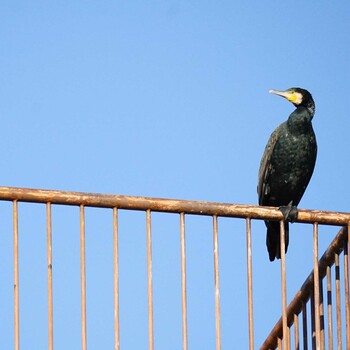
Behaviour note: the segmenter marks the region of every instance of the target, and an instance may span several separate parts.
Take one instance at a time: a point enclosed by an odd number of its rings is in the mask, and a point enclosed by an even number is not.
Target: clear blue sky
[[[68,190],[250,204],[257,204],[256,185],[259,162],[269,135],[293,111],[293,106],[281,98],[267,94],[270,88],[283,89],[294,86],[306,88],[312,93],[316,103],[316,114],[313,122],[319,147],[316,169],[300,208],[348,211],[349,136],[350,124],[349,108],[350,52],[349,37],[350,5],[346,0],[334,3],[296,1],[292,3],[273,1],[252,4],[234,1],[71,1],[63,2],[3,0],[0,5],[0,43],[1,185],[8,186]],[[44,207],[20,205],[21,299],[21,324],[23,348],[46,348],[46,261]],[[80,343],[79,264],[78,209],[53,208],[54,260],[55,311],[55,349],[77,349]],[[144,214],[123,213],[121,220],[121,324],[121,346],[127,349],[147,349]],[[181,345],[178,221],[176,215],[167,219],[158,214],[154,219],[154,261],[155,309],[155,344],[157,349],[179,349]],[[91,209],[87,213],[88,303],[88,341],[90,349],[110,349],[113,345],[110,213]],[[222,298],[222,348],[247,348],[245,257],[245,223],[224,219],[219,221]],[[213,313],[211,220],[207,218],[188,218],[189,328],[189,346],[195,349],[213,349],[215,343]],[[280,314],[280,280],[279,263],[269,263],[265,245],[265,228],[262,222],[253,222],[255,336],[258,347]],[[0,307],[1,349],[11,348],[13,343],[12,314],[12,250],[11,207],[3,203],[0,208],[0,283]],[[288,290],[290,299],[312,268],[312,226],[294,224],[291,228],[291,241],[287,258]],[[337,228],[321,227],[320,246],[322,252],[336,233]]]

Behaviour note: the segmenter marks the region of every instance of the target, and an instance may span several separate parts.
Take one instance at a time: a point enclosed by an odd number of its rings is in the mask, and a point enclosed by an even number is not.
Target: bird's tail
[[[270,261],[274,261],[275,258],[280,259],[281,256],[280,251],[281,253],[280,244],[280,223],[275,221],[265,221],[267,228],[266,244],[267,246]],[[289,226],[288,222],[284,222],[285,236],[285,253],[287,252],[289,241]]]

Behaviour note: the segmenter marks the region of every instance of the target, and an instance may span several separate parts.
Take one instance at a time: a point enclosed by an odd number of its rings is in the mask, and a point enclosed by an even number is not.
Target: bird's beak
[[[288,90],[284,91],[281,91],[272,89],[268,91],[270,92],[269,93],[275,94],[281,96],[285,98],[289,101],[293,103],[295,102],[295,94],[291,93],[292,92]]]

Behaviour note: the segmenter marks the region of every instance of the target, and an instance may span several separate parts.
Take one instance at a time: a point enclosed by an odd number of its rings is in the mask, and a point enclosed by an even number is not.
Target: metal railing
[[[336,300],[335,305],[336,317],[337,349],[343,349],[342,339],[341,308],[341,281],[339,256],[343,252],[343,270],[344,274],[343,283],[345,299],[343,303],[346,315],[345,322],[346,341],[345,348],[350,350],[349,287],[349,267],[348,244],[348,238],[349,226],[341,229],[319,261],[317,260],[318,252],[318,244],[317,240],[318,230],[317,224],[314,224],[314,269],[309,275],[302,286],[289,305],[284,316],[286,319],[281,318],[277,323],[260,349],[262,350],[282,348],[282,340],[287,339],[284,345],[286,348],[290,348],[290,329],[294,326],[294,349],[301,349],[299,334],[299,314],[302,318],[301,329],[303,344],[303,349],[307,349],[310,336],[308,332],[308,328],[307,308],[309,304],[311,317],[311,331],[312,349],[333,349],[333,318],[334,306],[332,280],[332,266],[335,265],[335,272]],[[325,341],[325,313],[327,316],[328,342]],[[323,281],[326,277],[326,284],[327,298],[324,297]],[[326,299],[327,303],[326,314],[323,300]]]
[[[216,349],[221,349],[221,323],[218,240],[218,217],[225,217],[246,219],[246,247],[248,315],[248,326],[249,349],[254,349],[255,344],[254,335],[252,245],[252,233],[251,224],[252,220],[276,220],[281,222],[281,276],[282,316],[260,349],[290,349],[291,345],[290,329],[294,326],[294,348],[300,350],[299,332],[302,327],[304,349],[308,349],[308,320],[312,323],[311,335],[313,349],[333,348],[333,327],[332,312],[334,302],[332,298],[331,267],[335,262],[336,288],[336,301],[337,339],[338,349],[342,348],[342,330],[346,333],[346,349],[350,349],[349,265],[348,246],[348,229],[350,221],[350,214],[324,211],[299,210],[297,222],[313,224],[314,269],[288,307],[287,302],[285,265],[283,216],[277,208],[196,201],[150,198],[100,194],[16,188],[0,187],[0,201],[11,201],[13,206],[14,312],[14,348],[18,350],[20,345],[19,254],[18,202],[42,203],[46,205],[47,295],[48,349],[54,349],[53,287],[52,226],[52,205],[75,206],[79,208],[80,250],[81,349],[87,349],[86,275],[85,226],[85,207],[107,208],[112,209],[113,241],[114,349],[120,349],[120,330],[119,265],[119,210],[141,211],[145,213],[146,227],[148,321],[148,348],[154,350],[153,289],[152,270],[152,212],[179,213],[180,240],[182,327],[182,348],[188,350],[187,302],[186,233],[185,217],[192,215],[210,216],[212,220],[214,267],[215,333]],[[318,228],[320,224],[332,225],[343,227],[320,260],[318,262]],[[328,348],[325,344],[324,333],[323,279],[327,276]],[[341,303],[340,296],[341,280],[339,272],[339,254],[343,255],[343,284],[345,300]],[[341,325],[341,306],[345,315],[345,325]],[[311,307],[311,318],[307,316],[307,305],[310,301]],[[298,314],[302,314],[303,322],[299,328]]]

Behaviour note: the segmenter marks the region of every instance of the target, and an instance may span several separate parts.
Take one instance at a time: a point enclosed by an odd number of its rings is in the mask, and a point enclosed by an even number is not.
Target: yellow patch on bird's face
[[[298,105],[302,103],[303,97],[301,93],[300,93],[292,90],[288,91],[287,97],[288,101],[292,102],[293,104]]]

